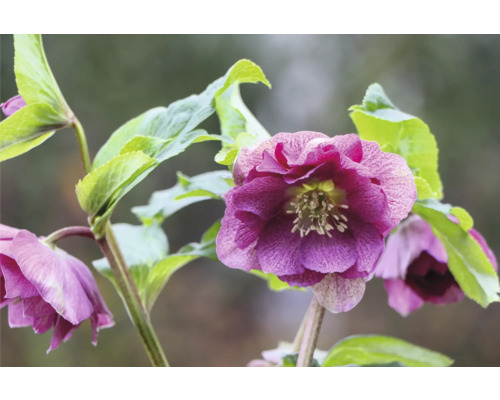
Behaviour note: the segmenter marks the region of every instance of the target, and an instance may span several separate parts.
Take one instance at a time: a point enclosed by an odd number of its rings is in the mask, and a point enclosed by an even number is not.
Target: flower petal
[[[477,241],[488,258],[497,272],[498,268],[498,264],[495,255],[491,249],[488,245],[485,239],[478,231],[474,229],[470,229],[469,234]]]
[[[306,287],[311,286],[319,282],[324,278],[326,274],[321,273],[314,271],[308,270],[306,269],[303,273],[299,274],[278,276],[280,280],[287,283],[292,286]]]
[[[71,338],[73,331],[80,325],[74,325],[59,315],[56,320],[50,346],[47,353],[58,348],[61,342],[65,342]]]
[[[383,152],[377,142],[362,141],[363,157],[361,164],[369,170],[379,181],[382,189],[387,197],[389,211],[382,216],[380,223],[385,228],[383,233],[387,233],[403,219],[408,215],[416,199],[416,188],[412,173],[405,160],[400,156],[396,154]]]
[[[14,228],[6,225],[0,224],[0,240],[11,239],[19,232],[19,229]]]
[[[236,211],[232,204],[231,196],[226,197],[226,211],[221,223],[221,227],[216,240],[216,251],[218,257],[227,267],[241,269],[248,271],[251,269],[260,269],[260,266],[257,255],[256,246],[257,240],[251,243],[245,248],[239,248],[237,241],[237,234],[242,223],[235,215]]]
[[[10,116],[26,105],[26,104],[25,100],[20,96],[22,95],[16,95],[8,100],[4,103],[0,104],[0,107],[7,118]]]
[[[239,210],[253,213],[261,218],[266,220],[274,217],[279,211],[285,199],[285,192],[288,186],[281,178],[269,176],[255,179],[241,187],[232,188],[231,193],[232,205]]]
[[[365,281],[363,278],[351,279],[345,279],[336,274],[327,274],[322,281],[313,286],[313,288],[316,298],[320,304],[328,310],[333,313],[345,312],[350,310],[358,304],[364,295],[365,287]]]
[[[367,272],[372,273],[375,268],[376,268],[377,262],[381,256],[384,250],[384,240],[376,228],[370,224],[364,224],[354,220],[349,221],[349,227],[352,231],[356,242],[356,249],[357,253],[356,268],[357,272]]]
[[[391,307],[403,316],[407,316],[412,312],[419,308],[424,304],[424,300],[419,297],[402,279],[388,279],[384,281],[384,287],[388,294],[388,302]]]
[[[342,233],[336,230],[330,231],[332,238],[325,235],[320,235],[315,232],[311,232],[300,240],[300,259],[304,267],[311,270],[323,273],[328,273],[343,272],[355,264],[357,256],[355,239],[353,238],[352,233],[348,230]],[[298,237],[300,235],[294,234]]]
[[[263,272],[278,275],[276,276],[300,274],[304,272],[304,268],[300,262],[299,257],[299,251],[300,235],[291,232],[293,225],[291,218],[282,217],[270,221],[264,228],[257,243],[257,252],[260,265]]]
[[[22,303],[21,301],[17,302],[9,303],[8,310],[8,322],[10,327],[13,328],[31,326],[33,323],[33,317],[27,316],[24,315]]]
[[[40,295],[38,291],[32,283],[26,279],[26,278],[22,273],[17,263],[11,258],[4,255],[0,255],[0,265],[5,281],[6,298],[15,298],[19,297],[24,298]]]
[[[56,253],[49,247],[41,243],[34,234],[23,230],[18,233],[11,244],[15,258],[23,275],[32,283],[44,300],[52,305],[56,312],[75,325],[90,317],[94,310],[93,306],[74,271],[81,264],[81,268],[88,269],[85,265],[75,258],[60,250]]]

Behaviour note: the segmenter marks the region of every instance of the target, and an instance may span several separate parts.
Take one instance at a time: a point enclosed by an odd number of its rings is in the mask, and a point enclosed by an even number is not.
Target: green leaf
[[[22,108],[0,123],[0,161],[2,161],[15,157],[24,153],[39,145],[52,136],[55,130],[64,127],[61,123],[58,115],[50,105],[44,104],[31,104]]]
[[[66,116],[65,121],[70,122],[73,114],[67,105],[48,64],[43,47],[41,35],[35,34],[26,35],[17,33],[14,37],[15,59],[15,71],[16,81],[19,93],[24,99],[28,105],[31,104],[41,103],[49,105],[62,117]]]
[[[269,288],[274,291],[281,291],[289,289],[303,291],[307,290],[305,288],[296,286],[291,286],[287,283],[280,280],[276,275],[269,273],[265,273],[260,270],[250,270],[250,273],[263,279],[266,280]]]
[[[378,142],[383,151],[395,153],[403,156],[414,174],[419,199],[434,198],[442,199],[442,185],[438,171],[438,150],[436,140],[426,124],[418,118],[403,112],[396,108],[387,96],[379,84],[372,84],[368,88],[362,105],[350,107],[351,115],[361,139]]]
[[[67,105],[55,80],[46,59],[40,35],[18,35],[14,36],[15,60],[15,75],[19,93],[28,104],[0,123],[0,162],[18,156],[38,146],[51,137],[54,131],[72,125],[73,114]]]
[[[113,224],[112,229],[128,266],[132,277],[136,285],[141,298],[147,298],[147,282],[150,271],[155,265],[166,257],[169,249],[167,237],[164,232],[158,224],[152,224],[148,226],[141,225],[137,226],[126,224]],[[110,279],[117,286],[107,259],[103,258],[93,262],[94,267],[102,274]]]
[[[93,169],[97,168],[122,152],[122,148],[135,136],[153,137],[166,140],[172,139],[172,146],[166,146],[157,156],[158,160],[162,161],[177,154],[191,144],[206,140],[220,140],[220,136],[208,135],[202,131],[192,134],[196,127],[215,112],[214,98],[219,95],[232,85],[238,82],[258,82],[261,78],[259,74],[260,68],[248,60],[240,60],[225,75],[208,86],[205,91],[198,95],[193,95],[170,104],[168,108],[160,107],[152,109],[129,121],[114,132],[97,154],[93,165]]]
[[[452,213],[460,219],[459,225],[448,218],[447,213],[430,206],[426,203],[417,201],[414,206],[412,211],[420,216],[430,224],[434,233],[445,247],[448,258],[448,266],[456,281],[467,296],[486,308],[490,303],[500,301],[499,295],[500,287],[497,274],[488,258],[477,241],[470,235],[468,231],[472,225],[472,219],[466,211],[457,207],[451,208]]]
[[[181,209],[197,202],[212,199],[221,199],[223,194],[227,192],[231,187],[227,181],[232,176],[228,171],[213,171],[198,175],[193,177],[189,177],[179,172],[178,175],[178,183],[170,189],[154,192],[151,197],[148,205],[135,207],[131,211],[146,224],[150,223],[154,220],[161,222]]]
[[[396,338],[385,336],[361,335],[359,336],[351,336],[340,341],[330,350],[322,364],[323,367],[328,367],[354,365],[364,366],[365,365],[383,364],[400,363],[409,367],[443,367],[450,366],[454,361],[446,356],[437,352],[426,349]]]
[[[215,105],[217,114],[220,122],[222,135],[224,143],[223,147],[219,153],[215,156],[215,161],[224,165],[231,165],[236,157],[240,148],[245,147],[250,147],[270,137],[269,133],[265,129],[245,105],[240,94],[239,84],[245,82],[250,82],[254,83],[261,82],[272,88],[261,69],[255,64],[247,60],[242,60],[230,70],[225,85],[215,96]]]
[[[283,358],[283,367],[296,367],[298,359],[298,353],[292,353],[294,354],[289,354],[284,357]],[[320,365],[317,360],[313,358],[313,359],[310,366],[313,367],[320,367]]]
[[[200,257],[214,258],[215,252],[215,240],[220,227],[220,221],[216,221],[203,235],[200,243],[191,243],[181,248],[177,253],[168,255],[168,242],[165,234],[157,222],[147,226],[135,226],[127,224],[113,224],[113,230],[138,291],[139,295],[149,311],[151,310],[157,297],[170,278],[176,271],[190,262]],[[105,258],[93,262],[94,267],[103,275],[112,281],[119,290],[108,262]]]
[[[98,238],[103,236],[105,224],[109,216],[119,200],[130,190],[142,180],[157,162],[152,158],[146,155],[142,152],[138,151],[124,154],[116,157],[84,177],[76,186],[76,194],[81,207],[89,215],[89,219],[94,233]]]

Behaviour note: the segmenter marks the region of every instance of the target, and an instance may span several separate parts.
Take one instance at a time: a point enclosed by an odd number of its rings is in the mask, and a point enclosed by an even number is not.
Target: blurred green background
[[[500,36],[371,35],[367,36],[263,35],[183,35],[149,36],[45,35],[45,50],[55,76],[67,100],[85,128],[93,156],[117,126],[148,109],[200,92],[240,58],[248,58],[260,65],[273,86],[271,92],[263,85],[243,85],[241,95],[270,133],[312,130],[332,135],[355,131],[346,109],[360,102],[369,83],[379,82],[400,109],[422,118],[430,127],[440,147],[440,169],[447,202],[467,208],[475,219],[475,227],[484,235],[496,254],[500,254],[500,223],[496,209],[500,195],[500,114],[497,109],[500,90]],[[280,340],[292,341],[309,302],[311,292],[270,292],[261,279],[207,260],[199,260],[177,271],[156,303],[152,318],[172,366],[243,366],[266,349],[275,348]],[[368,333],[392,335],[447,354],[456,360],[455,366],[500,366],[500,303],[485,309],[469,300],[446,306],[427,305],[405,319],[387,306],[387,297],[380,280],[370,281],[362,302],[349,313],[326,316],[318,346],[324,350],[347,335]],[[74,188],[82,173],[74,132],[65,129],[35,150],[1,165],[1,223],[45,235],[64,226],[87,223],[77,203]],[[150,363],[111,283],[93,272],[117,323],[114,328],[101,331],[96,349],[90,343],[90,325],[87,320],[70,341],[46,356],[51,334],[35,335],[30,328],[9,329],[6,309],[1,310],[0,362],[2,366],[146,366]],[[220,146],[212,141],[190,147],[187,152],[165,163],[119,204],[112,221],[138,223],[129,210],[132,206],[146,204],[151,193],[174,185],[176,170],[191,175],[220,168],[212,159]],[[222,202],[210,201],[190,206],[167,220],[164,225],[172,251],[198,238],[225,211]],[[13,67],[13,47],[11,35],[1,35],[1,101],[16,94]],[[59,244],[89,264],[101,256],[97,247],[89,240],[72,238]],[[219,133],[215,116],[203,125],[211,133]]]

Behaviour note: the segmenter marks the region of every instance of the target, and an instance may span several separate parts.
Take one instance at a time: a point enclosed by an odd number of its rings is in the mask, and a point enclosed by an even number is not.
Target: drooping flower
[[[79,260],[58,248],[54,249],[40,241],[33,233],[0,224],[0,309],[8,304],[8,320],[10,328],[32,326],[35,333],[42,334],[55,327],[48,351],[56,349],[62,341],[66,341],[72,336],[72,332],[86,319],[90,319],[92,327],[92,344],[97,345],[97,334],[100,329],[114,326],[113,318],[100,294],[96,283],[89,269]]]
[[[217,252],[220,260],[229,267],[247,270],[256,269],[277,275],[282,281],[299,286],[313,286],[319,301],[332,312],[347,311],[359,302],[364,292],[365,280],[370,278],[384,247],[384,237],[409,213],[416,198],[416,190],[412,174],[403,158],[398,155],[382,152],[377,143],[360,140],[356,134],[330,137],[318,132],[303,131],[295,133],[280,133],[252,149],[243,149],[237,159],[233,173],[236,186],[225,195],[226,209],[217,241]]]
[[[20,95],[16,95],[4,103],[1,103],[0,106],[2,110],[6,117],[10,116],[26,105],[25,101]]]
[[[401,223],[396,232],[389,237],[386,248],[375,270],[375,275],[384,279],[384,286],[388,294],[388,302],[390,306],[402,315],[406,316],[420,307],[426,302],[436,304],[446,304],[460,301],[465,295],[454,278],[447,266],[447,254],[443,245],[433,233],[429,224],[417,215],[412,215]],[[495,269],[497,269],[497,263],[494,255],[487,243],[480,233],[472,229],[468,232],[480,245]]]

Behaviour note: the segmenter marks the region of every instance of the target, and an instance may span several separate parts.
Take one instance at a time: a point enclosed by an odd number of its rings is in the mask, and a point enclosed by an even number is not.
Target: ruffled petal
[[[255,179],[241,187],[233,188],[231,192],[232,204],[237,210],[250,212],[265,220],[272,218],[278,213],[285,199],[285,192],[288,186],[281,178],[268,176],[268,177],[259,178]]]
[[[22,273],[16,261],[11,258],[4,255],[0,255],[0,266],[5,282],[6,298],[15,298],[19,297],[24,298],[40,295],[38,291],[35,287]]]
[[[402,220],[408,216],[416,199],[416,188],[412,173],[405,160],[400,156],[396,154],[383,152],[377,142],[362,141],[363,157],[361,164],[377,177],[380,183],[381,188],[387,197],[388,205],[388,212],[381,216],[380,225],[386,228],[383,233],[386,234]]]
[[[300,262],[299,251],[300,236],[291,232],[293,225],[291,218],[276,218],[268,223],[264,228],[257,243],[257,250],[259,261],[262,271],[274,274],[278,276],[300,274],[304,272],[304,268]]]
[[[348,223],[356,242],[357,261],[356,259],[356,270],[359,272],[363,272],[372,273],[376,267],[378,261],[384,250],[384,240],[377,229],[373,225],[360,223],[360,222],[353,220]]]
[[[326,274],[321,273],[314,271],[309,270],[305,270],[303,273],[299,274],[278,276],[279,279],[287,283],[292,286],[306,287],[311,286],[319,282],[324,278]]]
[[[390,307],[391,307],[403,316],[407,316],[412,312],[419,308],[424,304],[424,300],[419,297],[402,279],[388,279],[384,281],[384,287],[388,294],[388,302]]]
[[[313,286],[313,290],[319,303],[328,310],[333,313],[337,313],[349,311],[359,303],[364,295],[365,287],[365,281],[363,278],[351,279],[345,279],[336,274],[327,274],[322,281]]]
[[[13,240],[12,247],[15,258],[23,275],[31,282],[45,301],[52,305],[56,312],[75,325],[90,317],[94,310],[93,305],[86,294],[80,281],[73,271],[77,264],[86,269],[85,265],[75,258],[60,250],[57,253],[39,241],[35,235],[27,231],[20,231]]]
[[[231,195],[226,197],[226,211],[221,223],[221,227],[216,240],[216,250],[219,260],[227,266],[231,268],[242,269],[248,271],[251,269],[260,269],[260,265],[258,260],[256,248],[257,240],[251,243],[245,248],[239,248],[237,241],[237,234],[242,223],[235,215],[236,211],[232,204]]]
[[[305,268],[322,273],[344,272],[355,264],[357,259],[356,242],[349,229],[345,232],[341,233],[336,230],[329,231],[332,236],[331,238],[326,235],[320,235],[315,232],[311,232],[300,240],[300,259]],[[295,236],[300,237],[296,233]]]

